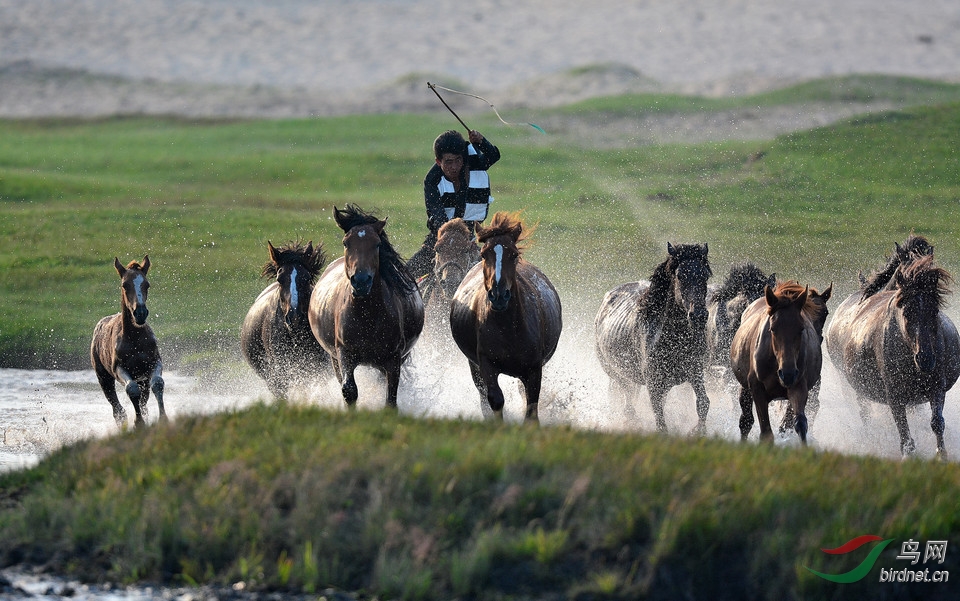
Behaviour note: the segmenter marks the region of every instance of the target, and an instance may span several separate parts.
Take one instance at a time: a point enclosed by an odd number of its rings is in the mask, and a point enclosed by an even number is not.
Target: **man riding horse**
[[[500,150],[476,130],[469,131],[469,144],[456,130],[449,130],[439,135],[434,142],[435,164],[424,178],[424,194],[428,233],[421,248],[407,261],[407,268],[416,281],[432,273],[438,229],[447,221],[456,217],[463,218],[473,232],[477,224],[486,218],[489,205],[493,200],[487,170],[500,159]]]

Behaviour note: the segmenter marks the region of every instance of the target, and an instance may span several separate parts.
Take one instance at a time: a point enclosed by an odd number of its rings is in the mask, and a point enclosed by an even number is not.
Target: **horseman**
[[[424,194],[428,233],[421,248],[408,260],[407,267],[411,276],[418,280],[432,273],[438,229],[447,221],[456,217],[462,218],[473,232],[477,224],[486,218],[489,205],[493,200],[487,170],[500,159],[500,150],[475,129],[468,132],[469,143],[456,130],[449,130],[439,135],[434,142],[435,165],[430,169],[424,180]]]

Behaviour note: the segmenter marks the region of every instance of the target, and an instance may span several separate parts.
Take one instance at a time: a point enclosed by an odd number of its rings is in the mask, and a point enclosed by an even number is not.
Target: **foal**
[[[145,424],[146,406],[151,389],[157,398],[160,421],[167,421],[163,401],[164,382],[162,378],[162,363],[155,336],[147,322],[148,311],[146,303],[149,284],[147,276],[150,266],[149,256],[145,256],[142,264],[132,261],[125,268],[116,257],[114,265],[121,279],[121,312],[102,318],[95,327],[90,350],[91,362],[104,394],[113,407],[114,418],[121,429],[126,423],[126,413],[119,400],[115,387],[116,380],[124,385],[126,393],[133,404],[136,416],[135,425],[142,428]]]

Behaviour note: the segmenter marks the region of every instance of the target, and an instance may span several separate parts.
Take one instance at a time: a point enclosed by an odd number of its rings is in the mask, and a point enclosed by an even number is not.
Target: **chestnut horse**
[[[434,248],[435,252],[434,270],[432,274],[424,277],[420,283],[420,287],[426,309],[428,322],[441,323],[446,330],[451,300],[467,272],[480,261],[480,250],[473,232],[462,218],[455,218],[446,222],[439,228],[437,241]]]
[[[805,446],[807,442],[808,423],[805,411],[810,389],[819,383],[822,365],[821,337],[816,324],[825,318],[827,291],[822,295],[796,282],[779,282],[775,288],[766,287],[764,297],[756,300],[744,311],[740,327],[734,336],[730,352],[732,370],[741,387],[739,400],[741,411],[739,423],[742,441],[746,439],[754,423],[754,406],[760,423],[760,440],[772,441],[773,435],[770,423],[768,405],[772,400],[786,398],[795,420],[795,428]],[[814,300],[815,296],[822,300],[822,304]]]
[[[942,310],[951,277],[945,270],[937,266],[932,255],[920,255],[894,270],[890,289],[882,289],[865,298],[861,292],[851,295],[839,307],[826,333],[827,349],[833,363],[855,391],[863,416],[866,400],[889,405],[900,436],[901,454],[905,457],[915,453],[915,442],[910,434],[906,414],[906,406],[929,403],[931,407],[931,427],[936,437],[938,457],[945,458],[943,410],[946,392],[955,384],[960,374],[960,337],[953,323]]]
[[[537,422],[543,367],[556,351],[562,328],[561,302],[558,293],[547,277],[535,266],[522,257],[523,243],[530,235],[517,215],[499,212],[493,216],[490,227],[478,226],[478,239],[481,244],[481,261],[469,270],[455,293],[450,309],[450,325],[453,339],[468,360],[473,380],[481,395],[481,410],[489,408],[497,419],[503,420],[504,396],[498,382],[498,375],[503,374],[520,379],[525,392],[526,402],[525,421]]]
[[[146,322],[148,316],[147,299],[149,284],[147,277],[150,266],[149,256],[145,256],[142,264],[132,260],[125,268],[115,256],[114,266],[121,279],[121,312],[102,318],[95,327],[90,348],[91,363],[104,394],[112,406],[114,418],[118,426],[122,428],[126,425],[126,413],[118,398],[115,385],[118,380],[123,386],[134,407],[136,427],[144,427],[150,391],[154,391],[159,409],[159,420],[167,421],[163,400],[164,382],[162,378],[162,364],[156,338],[151,328]]]
[[[704,365],[707,354],[705,331],[708,314],[706,306],[707,281],[712,274],[708,259],[708,244],[682,244],[677,246],[667,243],[668,257],[656,269],[650,280],[622,284],[605,295],[595,320],[596,352],[602,366],[610,378],[611,389],[627,393],[645,384],[656,419],[656,430],[665,433],[664,400],[671,387],[690,382],[695,394],[698,422],[694,432],[702,436],[705,432],[709,402],[704,383]]]
[[[424,322],[424,307],[416,283],[409,274],[400,256],[390,243],[385,230],[386,222],[349,204],[344,210],[334,209],[334,219],[343,232],[344,254],[328,265],[313,289],[309,309],[309,320],[314,336],[329,355],[345,401],[352,408],[358,399],[358,390],[354,375],[356,367],[363,365],[374,367],[387,377],[387,407],[396,409],[401,365],[410,353],[422,331]]]
[[[315,378],[331,365],[329,356],[313,335],[308,318],[308,309],[314,283],[326,264],[326,258],[321,244],[314,248],[312,241],[305,246],[292,242],[277,249],[268,241],[269,260],[262,269],[261,276],[276,279],[259,294],[249,310],[241,327],[240,344],[242,354],[260,378],[264,379],[272,394],[278,398],[285,396],[294,385],[301,385]]]

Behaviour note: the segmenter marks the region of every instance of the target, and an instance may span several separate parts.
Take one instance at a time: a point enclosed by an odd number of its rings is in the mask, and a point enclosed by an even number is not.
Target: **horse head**
[[[502,311],[508,308],[516,281],[517,266],[521,258],[522,248],[519,244],[528,234],[517,216],[498,211],[494,216],[490,226],[486,228],[478,227],[478,240],[481,244],[480,256],[483,267],[484,284],[491,307],[495,311]]]
[[[341,211],[335,208],[335,220],[345,233],[343,240],[345,273],[351,283],[352,293],[355,297],[365,297],[369,295],[379,274],[380,266],[381,237],[387,220],[367,220],[357,223],[348,211]]]
[[[706,304],[707,281],[712,274],[708,259],[708,244],[701,245],[695,244],[674,246],[668,242],[668,252],[670,256],[670,267],[674,274],[674,295],[676,303],[684,308],[691,327],[695,332],[704,333],[709,313]]]
[[[719,357],[727,356],[734,336],[741,323],[741,314],[755,300],[763,296],[766,286],[776,287],[776,274],[772,272],[769,276],[750,262],[733,264],[722,285],[715,290],[708,300],[708,304],[716,310],[713,324],[715,351]]]
[[[906,340],[911,344],[915,366],[923,373],[932,373],[936,366],[939,323],[939,312],[944,303],[951,277],[945,270],[935,265],[932,255],[923,255],[895,274],[897,291],[893,301],[902,316],[902,328]]]
[[[434,248],[436,254],[434,269],[435,278],[447,299],[452,299],[456,291],[469,269],[480,260],[480,250],[469,227],[461,218],[455,218],[442,225],[438,232],[438,238]]]
[[[129,312],[137,326],[145,325],[149,312],[146,304],[149,286],[147,275],[150,265],[149,255],[145,256],[142,264],[132,260],[125,268],[115,256],[115,267],[121,279],[121,301],[124,312]]]
[[[326,260],[321,244],[314,248],[311,240],[306,247],[296,243],[291,243],[278,249],[268,240],[268,248],[270,260],[264,267],[262,273],[263,277],[274,277],[280,287],[280,305],[286,328],[291,329],[307,323],[310,298],[314,281]]]
[[[772,352],[777,362],[777,375],[781,385],[785,388],[792,388],[797,382],[802,374],[804,345],[803,334],[807,322],[803,313],[809,294],[809,287],[800,288],[798,283],[789,282],[778,285],[776,288],[766,287],[765,296],[767,306],[769,338]]]

